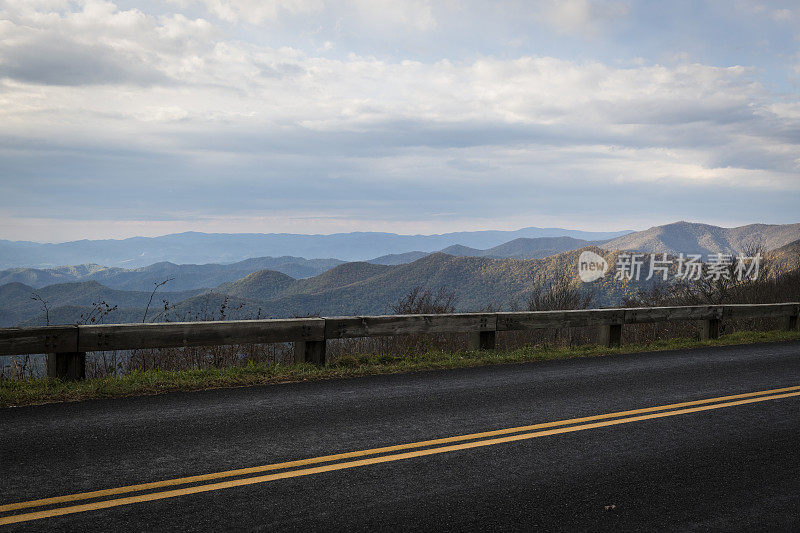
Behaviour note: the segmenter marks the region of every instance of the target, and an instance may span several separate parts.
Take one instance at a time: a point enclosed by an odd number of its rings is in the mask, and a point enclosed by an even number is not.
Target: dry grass
[[[738,331],[715,340],[701,341],[693,337],[666,339],[626,344],[621,348],[612,349],[590,344],[575,346],[548,342],[511,349],[507,348],[488,351],[443,351],[433,348],[407,353],[396,349],[391,352],[376,351],[361,353],[349,349],[334,356],[331,363],[322,367],[305,364],[286,364],[265,360],[258,362],[251,360],[244,365],[173,370],[156,369],[131,371],[123,375],[108,375],[77,382],[69,382],[48,378],[0,381],[0,407],[64,401],[70,401],[217,388],[349,377],[437,369],[458,368],[493,364],[514,363],[641,352],[775,341],[800,340],[800,331]]]

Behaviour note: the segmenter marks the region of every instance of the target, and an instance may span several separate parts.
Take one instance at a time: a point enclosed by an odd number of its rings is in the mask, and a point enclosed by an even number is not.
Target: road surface
[[[169,531],[240,530],[246,531],[505,530],[797,530],[800,519],[800,341],[475,368],[0,409],[0,531]]]

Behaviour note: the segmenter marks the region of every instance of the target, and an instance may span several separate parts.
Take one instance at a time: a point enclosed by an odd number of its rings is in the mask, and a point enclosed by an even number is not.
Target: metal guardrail
[[[800,303],[744,304],[553,311],[365,316],[203,322],[54,326],[19,328],[0,328],[0,355],[48,353],[47,376],[82,380],[85,376],[85,352],[177,347],[290,342],[295,343],[295,361],[326,364],[326,340],[333,339],[428,333],[469,333],[472,349],[494,349],[497,331],[595,326],[600,327],[600,342],[608,346],[620,346],[623,325],[632,324],[692,320],[703,321],[702,337],[718,338],[721,320],[749,317],[785,317],[787,329],[797,329]]]

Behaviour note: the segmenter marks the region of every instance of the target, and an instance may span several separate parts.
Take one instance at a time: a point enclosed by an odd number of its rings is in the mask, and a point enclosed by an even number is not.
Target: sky
[[[163,2],[0,0],[0,238],[43,242],[159,235],[184,231],[328,233],[358,231],[426,233],[535,226],[607,231],[645,228],[682,219],[724,225],[800,222],[800,7],[796,2],[731,0],[651,1],[617,0],[440,1],[324,0],[175,0]]]

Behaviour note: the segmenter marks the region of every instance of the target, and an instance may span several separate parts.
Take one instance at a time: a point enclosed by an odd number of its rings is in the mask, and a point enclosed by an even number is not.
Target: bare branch
[[[143,316],[142,323],[145,323],[147,314],[153,298],[158,288],[175,279],[176,278],[169,278],[165,280],[158,283],[154,283],[154,288],[151,294]]]
[[[45,300],[37,293],[33,293],[31,298],[32,300],[40,302],[42,309],[45,313],[46,325],[50,326],[49,307],[49,302]]]

